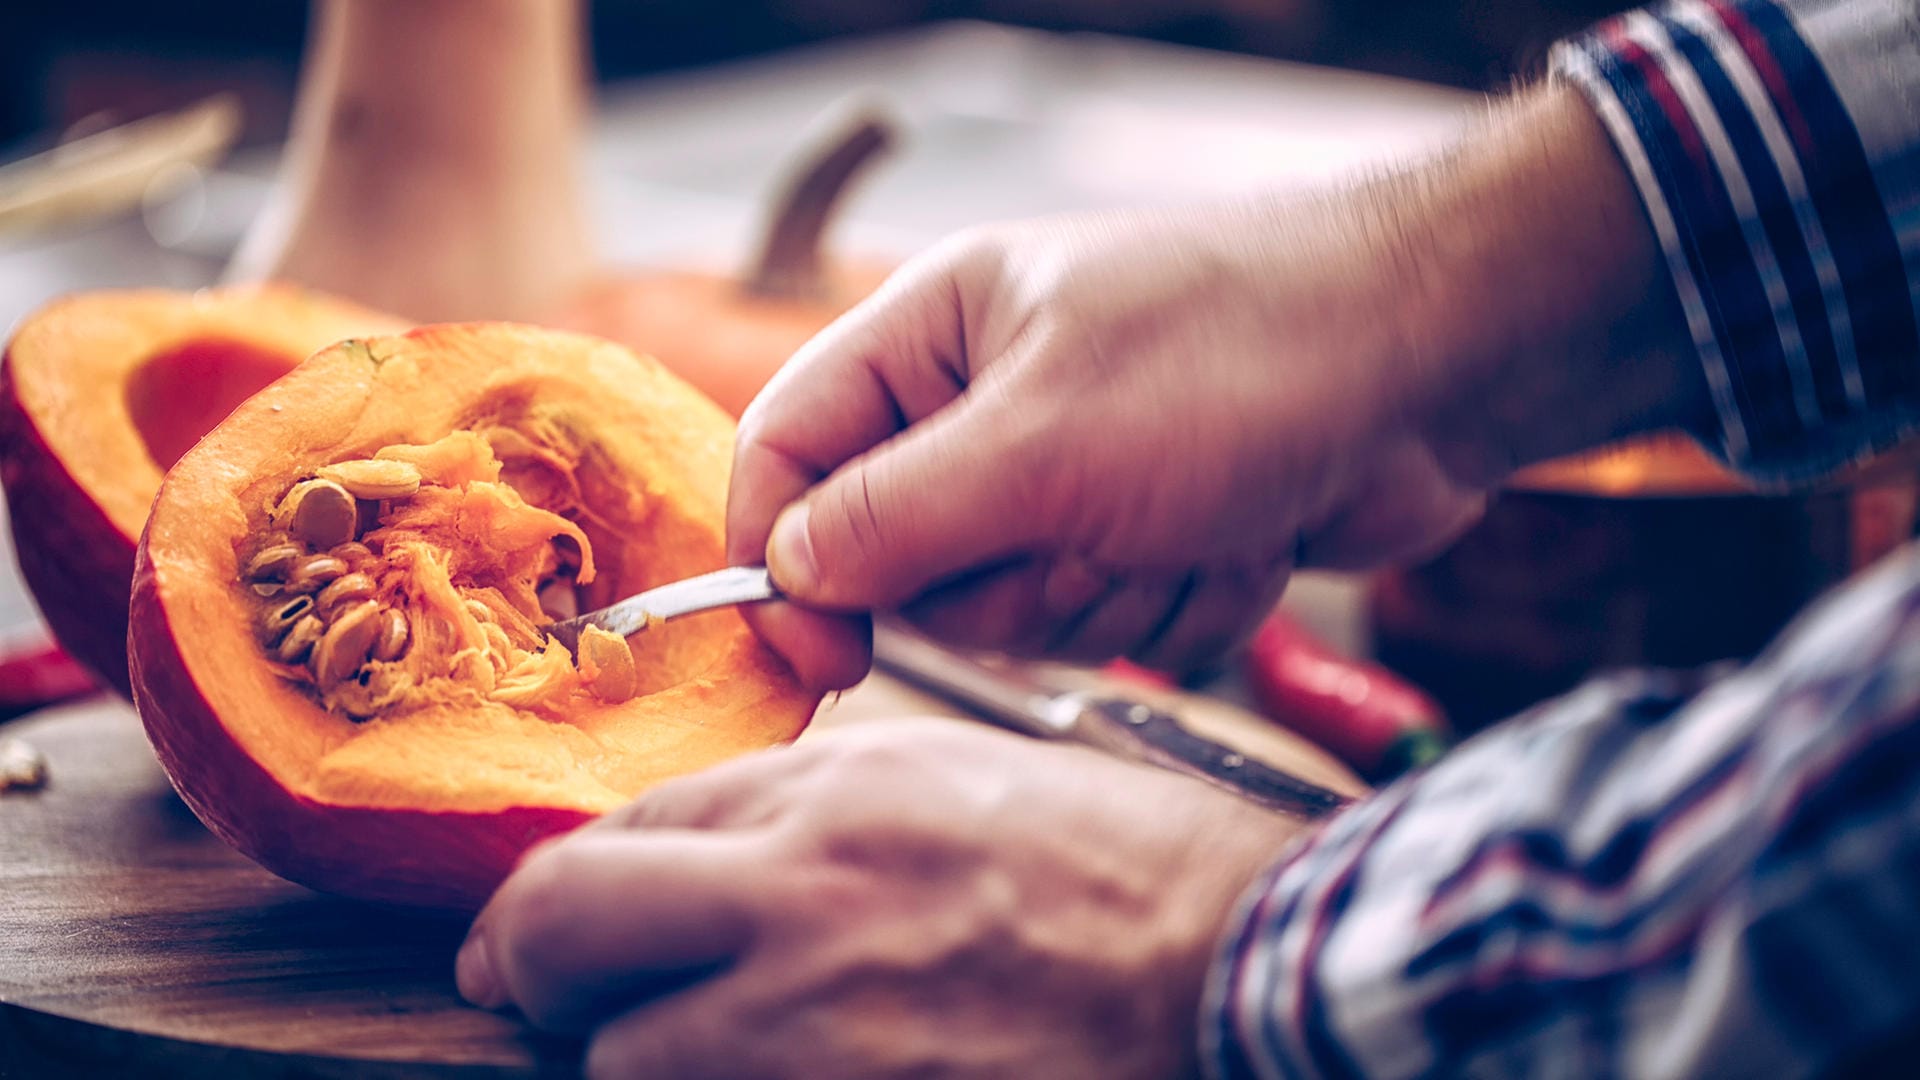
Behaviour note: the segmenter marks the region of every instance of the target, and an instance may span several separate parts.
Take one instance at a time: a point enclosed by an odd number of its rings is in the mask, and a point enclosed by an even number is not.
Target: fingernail
[[[470,1003],[480,1008],[495,1009],[506,1003],[493,973],[483,934],[476,929],[468,937],[457,954],[455,966],[456,985],[461,996]]]
[[[767,549],[767,562],[772,577],[784,592],[804,597],[816,593],[819,582],[819,575],[808,528],[810,509],[805,502],[787,507],[774,522]]]

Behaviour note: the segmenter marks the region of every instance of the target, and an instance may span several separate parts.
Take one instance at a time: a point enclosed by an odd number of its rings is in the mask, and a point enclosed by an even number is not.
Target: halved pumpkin
[[[23,321],[9,343],[0,367],[0,470],[20,565],[55,635],[66,650],[104,680],[127,695],[126,616],[136,542],[164,470],[236,405],[322,346],[352,335],[396,332],[403,322],[358,306],[289,287],[265,286],[183,293],[157,290],[92,292],[58,300]]]
[[[186,801],[219,836],[278,874],[319,889],[380,901],[463,909],[480,904],[529,845],[615,807],[656,783],[798,735],[819,703],[731,610],[682,619],[574,656],[538,629],[543,620],[723,565],[723,515],[734,425],[716,405],[655,362],[593,337],[505,324],[462,324],[336,344],[242,405],[172,468],[153,506],[134,577],[130,645],[135,702],[163,764]],[[368,618],[395,623],[392,638],[363,629]]]

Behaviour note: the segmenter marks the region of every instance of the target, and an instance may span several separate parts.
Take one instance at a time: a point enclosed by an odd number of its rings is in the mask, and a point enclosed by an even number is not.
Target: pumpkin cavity
[[[355,721],[399,716],[424,707],[488,701],[558,720],[583,704],[625,702],[637,693],[634,658],[626,641],[609,633],[582,642],[579,658],[541,628],[580,610],[583,591],[599,577],[593,541],[581,521],[606,530],[582,489],[582,452],[561,425],[525,416],[483,421],[430,443],[386,445],[371,455],[320,464],[262,507],[263,525],[240,555],[242,583],[257,599],[258,639],[268,661],[282,677],[307,689],[322,707]]]
[[[160,350],[131,369],[126,376],[123,393],[127,415],[153,463],[164,472],[235,407],[292,368],[296,358],[249,342],[218,337],[192,339]],[[180,394],[180,387],[194,387],[192,394]]]

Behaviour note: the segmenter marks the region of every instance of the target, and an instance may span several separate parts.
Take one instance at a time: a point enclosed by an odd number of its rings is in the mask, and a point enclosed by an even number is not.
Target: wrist
[[[1596,115],[1576,89],[1550,84],[1507,102],[1458,153],[1406,181],[1416,188],[1409,220],[1399,223],[1407,242],[1406,324],[1425,328],[1428,339],[1411,342],[1414,354],[1431,357],[1427,370],[1416,373],[1409,412],[1446,469],[1465,484],[1490,485],[1521,466],[1646,431],[1676,428],[1702,430],[1712,413],[1704,381],[1655,237],[1630,177]]]
[[[1176,990],[1180,1053],[1178,1068],[1167,1074],[1186,1080],[1208,1075],[1204,1062],[1220,1018],[1219,993],[1241,947],[1249,911],[1277,868],[1293,859],[1312,830],[1292,820],[1260,812],[1248,813],[1242,825],[1201,830],[1211,838],[1178,878],[1191,892],[1176,908],[1190,917],[1190,925],[1159,983]]]

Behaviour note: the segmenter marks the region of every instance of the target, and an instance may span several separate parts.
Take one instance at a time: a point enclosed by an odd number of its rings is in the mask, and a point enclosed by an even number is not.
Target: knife
[[[882,624],[876,627],[873,656],[877,667],[1001,727],[1036,738],[1080,743],[1113,755],[1194,776],[1274,810],[1305,818],[1323,817],[1348,803],[1347,797],[1271,767],[1240,752],[1193,733],[1173,715],[1145,703],[1119,696],[1081,691],[1055,691],[1017,670],[997,670],[900,628]],[[735,567],[663,585],[595,611],[547,625],[543,630],[576,651],[581,630],[591,626],[625,637],[656,623],[720,607],[777,599],[779,595],[764,567]]]
[[[995,669],[898,627],[876,626],[873,653],[876,667],[1006,729],[1041,739],[1076,742],[1111,754],[1195,777],[1273,810],[1308,819],[1324,817],[1347,805],[1349,798],[1273,767],[1191,731],[1173,714],[1127,697],[1087,691],[1054,691],[1018,669]]]

